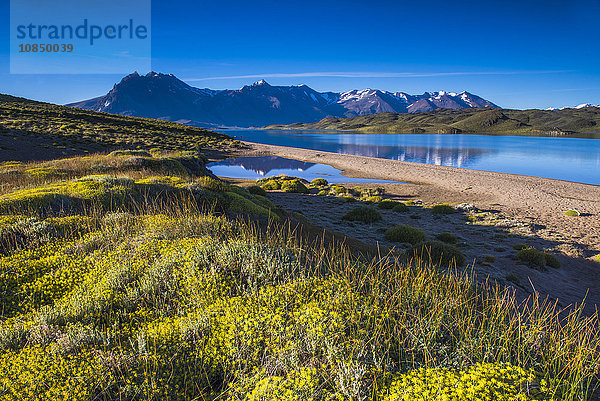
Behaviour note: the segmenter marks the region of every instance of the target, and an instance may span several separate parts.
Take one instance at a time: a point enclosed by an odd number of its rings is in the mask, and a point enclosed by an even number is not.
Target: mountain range
[[[84,109],[123,115],[156,118],[201,127],[252,127],[274,124],[313,123],[327,117],[354,117],[386,112],[397,113],[412,113],[427,112],[438,109],[461,109],[487,107],[498,108],[494,103],[468,92],[455,93],[442,91],[413,95],[402,92],[391,92],[373,89],[355,90],[344,92],[318,92],[305,85],[289,86],[273,86],[262,80],[235,90],[222,90],[202,89],[190,86],[173,75],[151,72],[142,76],[136,72],[125,77],[104,96],[66,105]]]

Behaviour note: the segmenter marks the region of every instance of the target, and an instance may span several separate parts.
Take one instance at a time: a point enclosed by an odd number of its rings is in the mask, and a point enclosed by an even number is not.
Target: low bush
[[[532,247],[527,248],[523,248],[517,252],[516,257],[519,262],[527,264],[533,266],[545,266],[545,257],[544,253]]]
[[[455,244],[458,242],[458,238],[456,235],[449,233],[446,232],[436,235],[436,239],[445,243],[451,244]]]
[[[413,244],[414,245],[424,241],[426,237],[424,232],[420,229],[407,225],[398,225],[394,227],[389,229],[385,233],[385,238],[389,241],[396,242]]]
[[[363,199],[365,202],[372,203],[378,203],[382,201],[382,197],[380,196],[371,196]]]
[[[495,262],[496,258],[492,255],[484,255],[484,260],[487,262],[491,263]]]
[[[310,186],[315,187],[320,187],[327,186],[328,184],[327,180],[326,180],[323,178],[315,178],[317,179],[313,179],[310,183]]]
[[[546,265],[552,268],[560,268],[561,266],[561,264],[557,257],[555,255],[545,252],[545,261]]]
[[[561,265],[559,260],[556,257],[556,256],[546,252],[538,250],[532,247],[528,247],[530,248],[525,248],[518,251],[516,257],[519,262],[527,264],[533,267],[537,266],[538,267],[548,266],[554,268],[560,268]]]
[[[379,208],[388,210],[392,209],[397,205],[401,202],[399,202],[389,199],[384,199],[378,203],[378,206]]]
[[[397,213],[401,213],[408,212],[409,210],[408,206],[405,203],[399,202],[393,207],[392,211]]]
[[[580,216],[580,212],[576,210],[572,209],[570,209],[564,212],[565,217],[566,216],[575,217]]]
[[[382,218],[379,212],[371,207],[363,206],[358,206],[353,209],[342,217],[343,220],[352,221],[360,221],[366,223],[372,223],[381,220]]]
[[[449,244],[439,241],[427,241],[416,245],[406,253],[411,258],[416,257],[422,260],[443,266],[461,266],[465,264],[465,257],[459,249]]]
[[[281,186],[281,190],[285,192],[296,193],[308,193],[308,188],[299,180],[296,179],[292,180],[287,180],[282,182]]]
[[[455,208],[450,205],[446,204],[436,204],[431,207],[431,211],[436,214],[451,214],[455,212]]]
[[[277,190],[281,189],[281,184],[276,180],[269,180],[260,185],[261,188],[265,190]]]
[[[267,194],[268,193],[264,189],[257,185],[254,185],[247,187],[247,189],[251,194],[255,195],[266,196]]]

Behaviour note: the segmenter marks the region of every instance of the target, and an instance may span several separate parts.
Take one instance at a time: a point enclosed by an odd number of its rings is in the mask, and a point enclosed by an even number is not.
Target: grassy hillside
[[[404,133],[484,133],[511,134],[552,134],[559,135],[573,133],[600,133],[600,109],[592,107],[580,109],[567,109],[554,111],[493,109],[484,108],[459,110],[439,109],[431,112],[408,114],[385,113],[349,118],[326,118],[316,123],[310,124],[272,125],[265,128],[278,129],[330,129],[353,130],[373,132]]]
[[[193,153],[129,151],[37,163],[3,163],[0,168],[0,396],[2,400],[390,400],[590,400],[598,379],[600,334],[597,317],[582,317],[579,310],[561,313],[554,305],[532,298],[526,308],[518,304],[510,290],[488,285],[479,285],[468,275],[439,269],[418,259],[403,262],[392,255],[374,258],[352,252],[341,245],[328,246],[297,237],[293,226],[285,225],[286,213],[275,208],[256,186],[248,190],[223,183],[206,175],[200,155]],[[293,179],[289,190],[303,189]]]
[[[237,147],[241,145],[225,135],[202,129],[159,120],[122,116],[95,112],[38,102],[6,95],[0,95],[0,160],[14,160],[49,159],[117,149],[158,148],[164,150],[226,150],[231,147]]]

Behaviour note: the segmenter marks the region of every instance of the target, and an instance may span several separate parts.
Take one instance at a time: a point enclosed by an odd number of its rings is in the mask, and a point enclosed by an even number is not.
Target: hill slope
[[[518,110],[483,108],[478,108],[458,110],[440,109],[425,113],[413,114],[384,113],[348,118],[326,118],[316,123],[308,124],[272,125],[265,127],[271,129],[326,129],[353,130],[370,132],[421,133],[501,133],[522,134],[537,133],[544,134],[563,135],[571,133],[600,133],[600,107],[587,107],[582,109],[542,110]]]
[[[44,160],[93,152],[118,149],[159,148],[166,150],[193,150],[227,148],[231,145],[238,147],[238,143],[233,141],[226,135],[171,122],[142,118],[121,116],[32,101],[7,95],[0,95],[0,160]]]

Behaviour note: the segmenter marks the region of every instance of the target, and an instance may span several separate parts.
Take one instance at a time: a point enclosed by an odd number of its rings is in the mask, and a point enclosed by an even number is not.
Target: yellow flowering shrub
[[[0,354],[0,393],[2,400],[10,401],[25,400],[65,400],[72,401],[93,399],[95,395],[101,393],[111,381],[111,371],[87,349],[73,354],[62,354],[52,347],[36,345],[26,347],[18,351],[10,351]]]
[[[382,401],[489,401],[509,401],[548,400],[553,399],[548,396],[549,389],[544,379],[539,379],[534,371],[520,368],[509,364],[479,363],[466,370],[457,371],[444,368],[418,369],[395,377],[388,388],[381,395]]]
[[[90,217],[77,215],[51,218],[0,217],[0,231],[23,239],[18,247],[7,247],[0,257],[0,399],[131,400],[296,400],[337,401],[358,399],[379,401],[410,400],[563,400],[551,370],[540,373],[553,379],[551,387],[532,370],[499,362],[506,359],[498,352],[497,363],[459,364],[485,345],[468,343],[481,338],[460,339],[460,347],[447,340],[460,320],[449,305],[435,306],[464,289],[466,299],[453,299],[452,307],[480,308],[472,284],[455,282],[446,288],[438,283],[449,279],[434,270],[403,269],[397,265],[386,265],[385,280],[372,280],[380,270],[366,270],[363,257],[351,257],[326,248],[314,254],[284,238],[261,239],[240,223],[212,215],[136,215],[125,212],[111,212]],[[441,358],[448,355],[439,368],[425,369],[425,354]],[[523,367],[542,366],[547,351],[536,349],[540,363],[523,363]],[[487,313],[477,308],[477,320]],[[472,329],[480,336],[482,323]],[[92,178],[91,182],[106,182],[105,178]],[[580,338],[570,346],[579,350]],[[246,199],[247,193],[231,192]],[[526,335],[536,336],[532,328]]]

